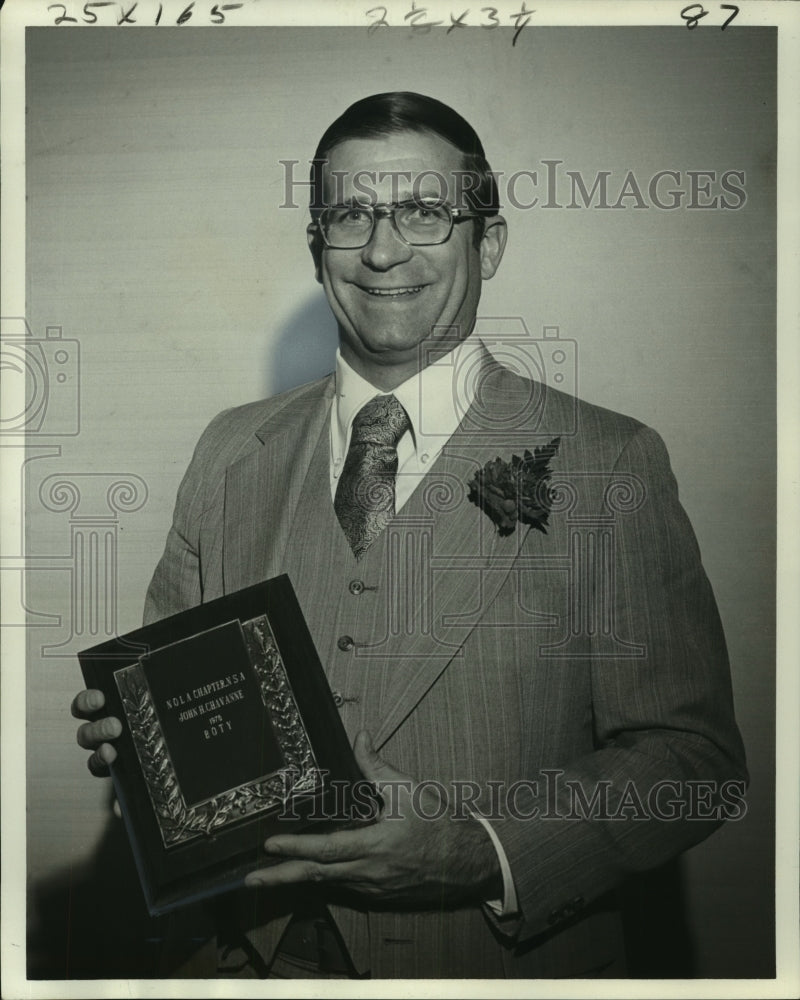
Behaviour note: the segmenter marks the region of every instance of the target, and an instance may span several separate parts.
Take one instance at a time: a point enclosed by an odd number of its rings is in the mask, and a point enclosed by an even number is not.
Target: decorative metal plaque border
[[[165,848],[171,848],[201,836],[208,836],[233,823],[283,805],[293,796],[314,794],[322,789],[322,778],[281,657],[265,614],[241,623],[250,662],[258,680],[262,700],[275,728],[285,763],[279,770],[190,807],[186,804],[140,661],[116,671],[114,676]]]

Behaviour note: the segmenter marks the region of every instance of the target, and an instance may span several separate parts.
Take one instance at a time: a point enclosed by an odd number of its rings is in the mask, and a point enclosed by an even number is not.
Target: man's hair
[[[319,142],[311,169],[311,211],[314,218],[325,205],[323,189],[323,166],[334,147],[347,140],[382,137],[410,131],[435,134],[454,146],[462,155],[462,170],[475,175],[477,182],[474,187],[464,184],[464,192],[470,208],[484,216],[496,215],[499,211],[499,195],[496,181],[477,133],[465,119],[449,106],[433,98],[413,92],[403,91],[372,95],[351,105],[326,130]],[[480,241],[483,226],[476,226],[476,242]]]

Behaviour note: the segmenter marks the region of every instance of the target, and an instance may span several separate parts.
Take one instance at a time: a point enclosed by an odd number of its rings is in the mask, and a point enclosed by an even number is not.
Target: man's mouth
[[[359,286],[361,290],[374,297],[391,298],[396,298],[414,295],[420,292],[424,286],[406,286],[391,288],[381,288],[375,287]]]

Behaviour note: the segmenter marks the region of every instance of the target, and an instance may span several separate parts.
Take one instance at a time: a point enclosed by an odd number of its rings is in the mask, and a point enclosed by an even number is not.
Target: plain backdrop
[[[440,98],[466,116],[481,136],[493,167],[508,174],[554,160],[590,179],[608,170],[613,191],[631,169],[644,187],[657,170],[679,170],[685,190],[689,170],[744,171],[747,201],[739,210],[641,209],[505,209],[511,235],[502,268],[484,290],[480,316],[522,318],[534,337],[548,324],[576,343],[575,387],[580,396],[653,424],[665,439],[726,627],[738,715],[752,772],[747,814],[689,853],[682,862],[697,975],[708,977],[773,975],[773,885],[775,436],[775,273],[776,33],[769,28],[716,31],[661,27],[526,30],[513,48],[510,32],[473,30],[412,36],[404,30],[313,28],[27,30],[27,318],[35,339],[53,325],[79,344],[80,433],[56,439],[61,453],[28,461],[27,550],[41,572],[29,573],[28,610],[60,617],[29,628],[27,735],[28,853],[32,926],[48,919],[53,935],[74,933],[75,913],[42,914],[43,887],[68,879],[90,860],[108,816],[107,783],[90,779],[68,706],[82,682],[75,651],[102,639],[109,624],[120,633],[139,626],[146,587],[165,540],[177,487],[203,426],[221,409],[290,387],[331,371],[337,335],[305,247],[306,211],[278,208],[284,200],[284,159],[300,160],[299,180],[324,128],[351,102],[373,92],[409,88]],[[84,620],[87,565],[75,546],[96,521],[105,540],[93,558],[100,620]],[[80,512],[43,501],[40,489],[55,474],[78,483],[85,495]],[[128,477],[139,499],[103,515],[106,485]]]

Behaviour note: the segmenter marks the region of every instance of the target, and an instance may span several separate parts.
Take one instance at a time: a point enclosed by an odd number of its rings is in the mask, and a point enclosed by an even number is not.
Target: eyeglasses
[[[355,249],[364,247],[369,243],[374,231],[376,218],[391,218],[401,239],[411,246],[427,246],[441,244],[449,239],[455,223],[468,218],[480,217],[478,212],[455,208],[443,202],[411,200],[391,205],[364,205],[336,206],[324,208],[315,223],[327,247],[335,249]]]

